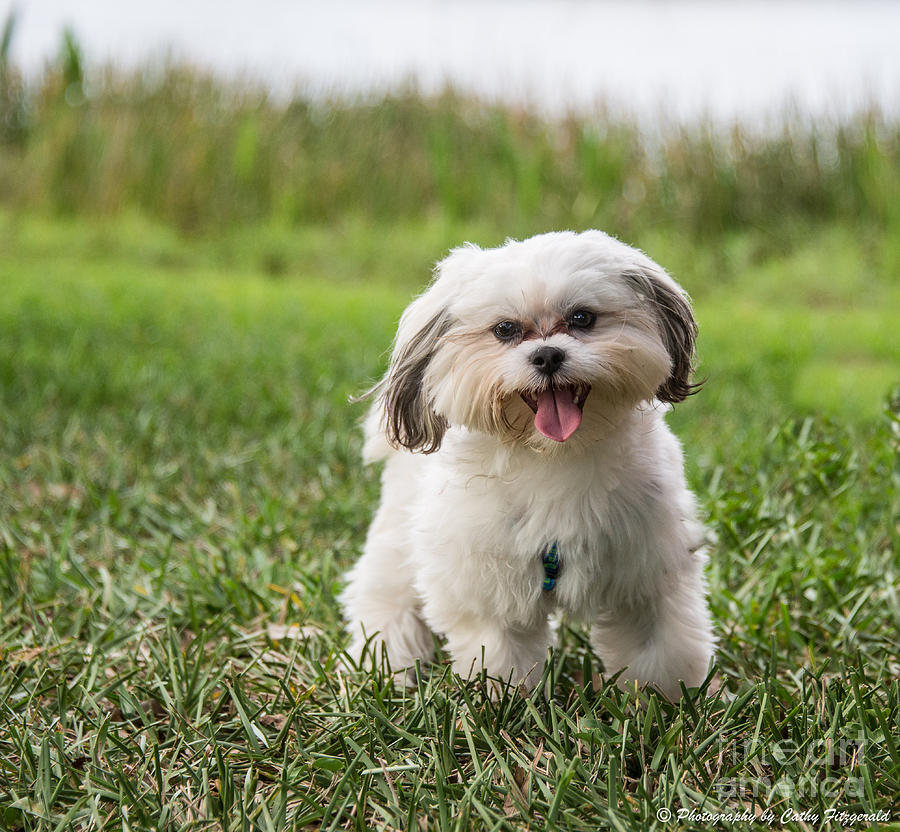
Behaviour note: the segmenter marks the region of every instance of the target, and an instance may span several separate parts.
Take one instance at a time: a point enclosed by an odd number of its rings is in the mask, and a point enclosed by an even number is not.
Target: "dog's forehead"
[[[599,232],[579,235],[561,232],[508,243],[498,248],[482,250],[474,247],[456,252],[445,262],[441,277],[447,280],[451,306],[463,319],[481,314],[533,317],[559,313],[580,305],[604,308],[618,308],[633,301],[633,294],[620,276],[625,272],[639,267],[641,253]]]

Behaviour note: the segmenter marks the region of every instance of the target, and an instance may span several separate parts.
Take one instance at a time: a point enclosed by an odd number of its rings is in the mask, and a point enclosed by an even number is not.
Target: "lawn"
[[[377,494],[377,472],[360,468],[359,406],[346,401],[380,372],[398,314],[447,248],[466,239],[494,245],[503,235],[480,220],[427,218],[380,224],[363,217],[291,228],[272,222],[190,238],[128,213],[100,220],[50,218],[40,212],[6,212],[0,222],[0,830],[555,829],[750,828],[756,824],[791,829],[894,827],[900,824],[900,602],[898,598],[900,367],[898,255],[890,234],[862,234],[847,222],[811,223],[785,248],[758,247],[760,236],[733,231],[706,244],[662,227],[631,240],[670,268],[696,299],[704,390],[669,417],[685,446],[690,478],[716,538],[710,556],[711,605],[720,641],[716,671],[703,690],[673,705],[652,693],[623,693],[603,677],[577,622],[566,627],[544,670],[551,696],[507,694],[496,703],[440,665],[423,670],[414,691],[346,666],[336,600],[344,571],[358,553]]]

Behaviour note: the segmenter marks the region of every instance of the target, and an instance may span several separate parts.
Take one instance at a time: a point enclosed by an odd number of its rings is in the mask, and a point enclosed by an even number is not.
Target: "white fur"
[[[366,458],[384,461],[382,500],[368,533],[364,553],[350,573],[341,600],[351,637],[350,654],[378,661],[385,652],[394,671],[432,658],[434,633],[444,636],[456,670],[465,677],[484,668],[493,677],[534,685],[553,639],[547,618],[557,611],[589,623],[591,642],[609,674],[622,670],[621,683],[652,683],[673,699],[680,696],[680,681],[695,687],[706,678],[714,644],[705,598],[701,525],[684,479],[681,446],[665,424],[657,394],[675,366],[664,336],[666,309],[652,302],[630,275],[638,274],[663,291],[681,293],[674,281],[645,255],[599,232],[559,232],[485,251],[470,245],[454,251],[438,267],[432,286],[403,313],[390,368],[366,423]],[[535,371],[530,356],[543,344],[565,349],[567,359],[552,383],[591,383],[580,428],[563,444],[541,435],[533,425],[534,415],[519,393],[534,393],[550,382]],[[420,349],[422,405],[413,415],[439,417],[445,429],[435,453],[412,453],[402,446],[385,405],[390,386],[403,384],[403,356]],[[542,554],[556,540],[562,564],[555,590],[544,591]],[[502,320],[522,321],[531,335],[518,343],[500,342],[492,330]],[[587,333],[560,325],[575,307],[599,312],[596,325]],[[428,332],[433,344],[417,344]],[[427,327],[439,316],[443,327]]]

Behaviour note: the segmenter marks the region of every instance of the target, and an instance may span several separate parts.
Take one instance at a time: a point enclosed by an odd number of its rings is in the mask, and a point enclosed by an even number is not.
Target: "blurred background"
[[[884,212],[887,207],[877,155],[886,152],[884,168],[897,175],[890,155],[900,100],[900,3],[537,2],[516,0],[313,4],[270,1],[221,7],[211,2],[132,4],[3,1],[0,16],[5,25],[0,54],[3,157],[0,192],[5,203],[110,213],[129,206],[187,228],[276,217],[292,222],[330,220],[350,209],[380,219],[439,211],[455,217],[488,217],[514,231],[596,222],[622,229],[669,220],[706,232],[746,224],[779,226],[785,217]]]
[[[134,206],[187,228],[212,222],[279,217],[294,221],[328,219],[349,209],[383,217],[439,211],[458,216],[484,215],[517,229],[601,221],[619,226],[668,219],[708,228],[748,223],[779,224],[784,216],[884,209],[860,174],[882,179],[872,154],[888,149],[900,106],[900,3],[541,2],[537,0],[298,3],[270,1],[222,6],[211,2],[131,4],[61,0],[4,2],[0,14],[5,26],[0,55],[4,202],[107,212]]]
[[[675,1],[611,2],[524,0],[438,0],[371,3],[349,0],[330,4],[271,0],[225,6],[206,0],[183,3],[166,0],[149,5],[61,0],[4,2],[5,14],[17,9],[20,21],[10,56],[29,74],[39,73],[58,52],[61,31],[73,29],[91,61],[135,69],[164,57],[213,70],[222,78],[253,77],[282,96],[294,93],[378,95],[410,84],[429,95],[447,87],[499,103],[529,105],[547,113],[592,112],[599,106],[647,120],[646,130],[663,116],[688,121],[709,116],[722,123],[735,118],[753,124],[772,123],[790,104],[806,116],[848,116],[869,105],[896,115],[900,89],[896,37],[900,24],[900,5],[888,2],[679,2]]]

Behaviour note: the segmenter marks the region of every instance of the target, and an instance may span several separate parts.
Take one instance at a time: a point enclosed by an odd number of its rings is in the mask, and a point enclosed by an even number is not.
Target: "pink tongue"
[[[574,400],[574,388],[569,388],[544,391],[539,394],[537,410],[534,421],[535,427],[545,436],[558,442],[564,442],[575,432],[582,422],[582,414],[581,410]]]

